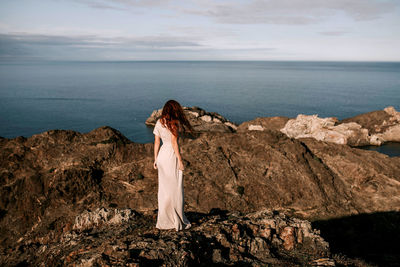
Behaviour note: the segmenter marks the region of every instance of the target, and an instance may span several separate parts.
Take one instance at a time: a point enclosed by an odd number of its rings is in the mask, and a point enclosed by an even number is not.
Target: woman
[[[175,228],[177,231],[190,228],[191,224],[184,214],[183,172],[184,168],[178,145],[178,138],[179,132],[187,130],[193,132],[192,128],[186,117],[180,104],[174,100],[168,100],[163,108],[161,118],[157,120],[153,133],[155,134],[154,151],[154,168],[158,170],[158,212],[156,228],[161,229],[171,229]],[[160,149],[160,139],[162,139],[162,145]]]

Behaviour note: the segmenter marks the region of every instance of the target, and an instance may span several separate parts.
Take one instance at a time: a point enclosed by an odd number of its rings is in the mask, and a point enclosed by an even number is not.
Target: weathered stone
[[[369,140],[369,144],[374,145],[380,145],[386,142],[400,142],[400,112],[396,111],[394,107],[390,106],[382,110],[374,111],[363,114],[350,118],[345,119],[341,121],[342,123],[347,122],[353,122],[357,123],[363,127],[363,129],[367,129],[370,136]]]
[[[249,131],[255,130],[259,131],[263,131],[265,129],[260,125],[249,125],[248,128]]]
[[[312,265],[315,266],[336,266],[335,261],[333,259],[327,258],[319,258],[321,259],[317,259],[312,262]]]
[[[75,222],[72,229],[80,230],[84,230],[92,228],[100,225],[107,224],[120,224],[128,221],[134,217],[133,211],[129,209],[119,210],[111,209],[113,210],[108,210],[104,208],[98,209],[94,211],[86,211],[81,214],[75,218]]]
[[[280,234],[280,238],[284,241],[283,245],[286,250],[290,250],[294,249],[296,242],[295,232],[295,228],[290,226],[286,226]]]
[[[208,115],[204,115],[199,118],[206,122],[211,122],[212,121],[212,117]]]
[[[348,144],[348,139],[352,138],[355,135],[360,135],[359,138],[358,143],[364,144],[368,144],[368,132],[365,128],[362,132],[361,126],[354,122],[350,123],[344,123],[336,126],[334,125],[338,122],[337,118],[320,118],[316,115],[311,115],[311,116],[299,114],[296,119],[292,119],[287,122],[285,126],[280,130],[289,137],[294,138],[305,138],[310,137],[320,141],[324,141],[339,144]],[[361,135],[358,133],[362,133]]]
[[[339,122],[335,117],[324,118],[320,118],[316,115],[307,115],[299,114],[296,119],[290,119],[280,130],[289,137],[294,138],[306,138],[310,137],[320,141],[330,142],[338,144],[346,144],[354,146],[373,145],[380,145],[389,141],[400,142],[400,112],[398,112],[392,107],[388,107],[381,111],[376,111],[360,115],[353,118],[346,119]]]

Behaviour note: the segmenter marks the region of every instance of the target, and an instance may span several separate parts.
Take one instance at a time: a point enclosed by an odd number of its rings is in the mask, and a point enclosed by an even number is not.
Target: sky
[[[38,0],[0,0],[0,60],[121,60],[292,60],[329,61],[400,61],[400,0],[213,0]]]

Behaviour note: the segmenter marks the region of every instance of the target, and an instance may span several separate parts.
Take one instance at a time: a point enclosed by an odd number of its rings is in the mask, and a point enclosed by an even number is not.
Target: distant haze
[[[164,0],[0,0],[0,60],[180,60],[289,60],[334,61],[400,61],[400,0],[214,0],[188,0],[182,1]]]

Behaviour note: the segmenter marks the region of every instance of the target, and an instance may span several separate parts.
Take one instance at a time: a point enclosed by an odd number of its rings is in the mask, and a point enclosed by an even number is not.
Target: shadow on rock
[[[325,240],[329,242],[331,248],[331,252],[335,254],[344,254],[350,257],[362,258],[364,260],[380,266],[397,266],[400,262],[400,242],[400,212],[382,212],[367,214],[363,214],[327,220],[314,221],[312,224],[313,228],[317,228],[321,231],[321,235]]]

